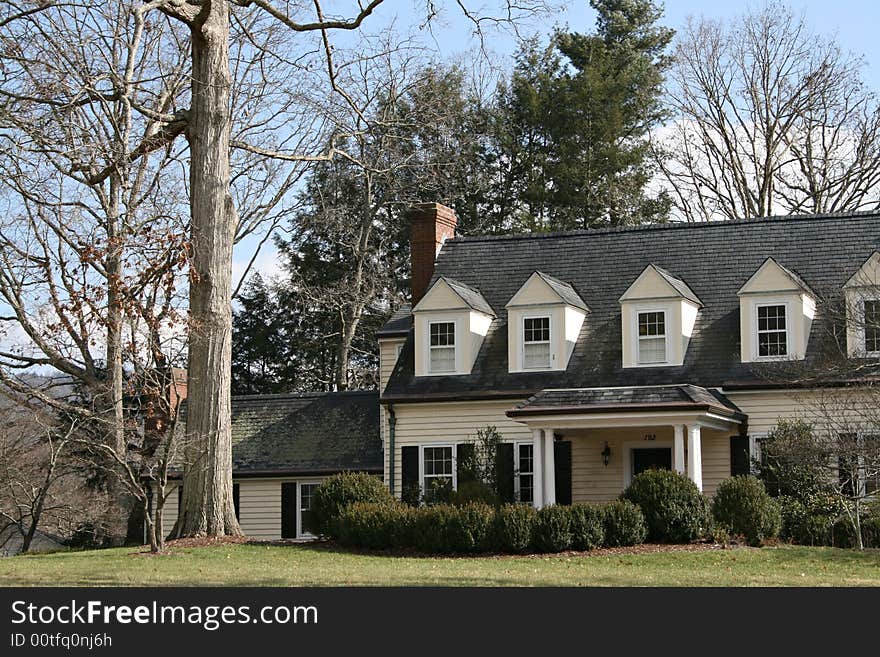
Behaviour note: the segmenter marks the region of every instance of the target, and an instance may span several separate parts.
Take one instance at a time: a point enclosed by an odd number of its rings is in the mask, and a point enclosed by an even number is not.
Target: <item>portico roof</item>
[[[636,413],[654,414],[685,413],[708,413],[716,417],[736,423],[744,423],[748,418],[731,401],[718,391],[688,384],[675,385],[601,388],[544,389],[506,413],[509,417],[522,421],[543,416]]]

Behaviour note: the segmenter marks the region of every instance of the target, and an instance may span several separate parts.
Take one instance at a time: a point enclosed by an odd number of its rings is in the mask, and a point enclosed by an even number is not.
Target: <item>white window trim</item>
[[[792,320],[791,303],[787,300],[766,300],[756,301],[752,304],[753,320],[752,328],[753,332],[753,349],[752,360],[756,362],[781,361],[792,359]],[[786,355],[761,356],[759,342],[759,314],[758,309],[762,307],[775,307],[782,306],[785,308],[785,315]]]
[[[419,445],[419,485],[422,497],[426,494],[425,479],[425,470],[424,466],[425,460],[425,448],[451,448],[452,452],[452,489],[457,491],[457,475],[458,465],[457,448],[456,443],[442,442],[436,443],[425,443]],[[436,478],[436,475],[431,475],[432,478]]]
[[[670,346],[669,321],[668,323],[669,312],[667,308],[663,307],[649,307],[637,307],[633,309],[633,333],[635,340],[635,366],[640,367],[649,367],[664,366],[670,364]],[[662,313],[664,318],[664,332],[663,336],[644,336],[645,339],[655,339],[664,338],[665,359],[663,361],[647,362],[641,362],[641,343],[643,336],[639,336],[639,315],[649,313]]]
[[[426,331],[425,342],[427,348],[425,353],[426,363],[425,370],[428,375],[437,375],[454,374],[458,372],[459,352],[459,322],[457,318],[445,317],[427,319],[425,330]],[[436,371],[431,368],[431,354],[433,349],[449,349],[449,346],[431,346],[431,327],[435,324],[453,324],[453,334],[454,344],[452,345],[453,355],[453,368],[449,370]]]
[[[534,466],[535,462],[534,447],[533,441],[518,441],[513,443],[514,449],[513,448],[514,488],[514,498],[516,503],[522,503],[520,499],[521,483],[520,479],[521,473],[519,469],[519,453],[520,447],[526,445],[531,446],[533,451],[532,456],[532,471],[525,474],[532,476],[533,502],[534,500],[534,491],[535,477]]]
[[[305,480],[296,480],[296,503],[297,525],[297,538],[315,538],[315,535],[309,532],[304,531],[302,513],[302,485],[320,485],[323,481],[319,479],[309,479]]]
[[[859,322],[857,326],[857,339],[858,351],[862,353],[867,357],[875,357],[880,356],[880,351],[868,351],[867,346],[867,321],[865,307],[865,302],[880,302],[880,298],[872,296],[860,297],[858,305],[859,311]]]
[[[524,314],[521,316],[520,331],[520,349],[521,369],[525,371],[544,371],[553,369],[553,364],[555,357],[553,346],[553,325],[552,314],[544,313],[538,314]],[[525,322],[529,319],[548,319],[549,340],[545,341],[530,342],[529,344],[548,344],[548,362],[546,366],[534,367],[526,367],[525,350]]]

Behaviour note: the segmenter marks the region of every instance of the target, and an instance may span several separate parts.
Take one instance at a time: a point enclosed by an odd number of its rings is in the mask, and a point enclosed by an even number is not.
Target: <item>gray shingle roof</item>
[[[698,305],[702,305],[702,302],[686,283],[661,267],[654,265],[653,266],[656,272],[665,280],[684,298]]]
[[[509,412],[511,416],[572,411],[588,412],[605,411],[612,412],[625,405],[628,410],[636,410],[641,407],[647,410],[667,409],[710,409],[736,418],[744,417],[736,406],[719,393],[700,387],[686,384],[680,385],[626,388],[558,389],[542,390]]]
[[[412,324],[411,304],[402,304],[398,310],[394,312],[387,322],[377,332],[377,338],[404,336],[408,334]]]
[[[585,310],[589,310],[587,305],[574,289],[571,284],[557,279],[537,270],[536,274],[542,278],[565,303],[571,306]]]
[[[379,399],[376,391],[348,391],[329,393],[233,396],[232,404],[233,474],[237,476],[320,474],[346,470],[382,472],[382,450],[379,429]]]
[[[448,284],[453,291],[470,307],[473,309],[494,317],[496,314],[491,306],[486,300],[479,290],[461,282],[442,275],[441,279]]]
[[[493,395],[528,395],[545,388],[580,388],[688,383],[708,388],[756,379],[752,365],[740,363],[738,291],[769,256],[798,275],[822,299],[839,298],[844,284],[872,252],[880,249],[880,214],[802,216],[690,224],[678,223],[562,233],[451,239],[444,244],[437,261],[435,278],[449,277],[480,290],[490,306],[500,310],[487,333],[470,375],[416,378],[413,373],[413,341],[410,333],[382,398],[404,400],[438,396],[466,398]],[[647,266],[652,263],[676,274],[703,303],[682,367],[621,368],[620,306],[617,300]],[[505,305],[535,270],[571,283],[590,308],[566,372],[508,373],[507,316]],[[820,304],[818,317],[813,323],[807,356],[809,360],[826,332]]]

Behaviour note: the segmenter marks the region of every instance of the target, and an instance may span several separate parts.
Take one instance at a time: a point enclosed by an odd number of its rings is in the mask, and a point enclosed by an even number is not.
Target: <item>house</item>
[[[709,497],[723,479],[748,470],[758,442],[780,418],[811,417],[820,398],[835,390],[851,401],[861,392],[850,392],[848,376],[824,369],[830,346],[841,348],[846,358],[875,362],[880,354],[880,217],[876,213],[773,218],[691,224],[675,223],[559,233],[481,237],[456,237],[456,216],[445,206],[426,203],[412,213],[412,305],[401,308],[379,332],[384,477],[396,495],[411,487],[428,493],[435,481],[457,483],[457,453],[482,427],[495,426],[505,440],[503,458],[511,461],[507,497],[537,505],[614,499],[640,470],[661,467],[684,473]]]
[[[379,430],[379,399],[376,390],[300,394],[232,396],[233,492],[235,510],[243,532],[251,538],[267,540],[306,538],[312,535],[310,523],[311,494],[325,477],[343,471],[360,471],[382,475],[382,452]],[[162,532],[167,536],[176,521],[182,491],[175,481],[166,502]],[[182,411],[181,431],[185,431],[185,406]]]

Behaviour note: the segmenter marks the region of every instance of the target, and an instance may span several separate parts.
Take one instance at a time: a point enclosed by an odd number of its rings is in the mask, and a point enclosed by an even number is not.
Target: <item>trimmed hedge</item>
[[[509,504],[494,508],[486,504],[474,503],[458,506],[440,504],[415,508],[396,501],[390,504],[357,502],[343,509],[333,524],[337,531],[339,542],[346,546],[369,549],[415,549],[425,553],[447,554],[482,553],[493,551],[504,553],[524,553],[529,551],[554,552],[572,549],[587,550],[607,545],[632,545],[642,542],[646,534],[644,518],[639,508],[627,501],[618,501],[602,506],[597,505],[551,506],[537,511],[530,506]]]
[[[637,545],[643,543],[647,537],[648,531],[644,514],[637,505],[627,500],[619,500],[605,505],[602,509],[604,520],[605,540],[604,544],[609,547]]]
[[[638,505],[643,512],[648,530],[648,538],[655,541],[678,543],[688,542],[699,538],[708,532],[711,527],[711,518],[708,501],[690,479],[678,473],[667,470],[647,470],[635,476],[631,484],[623,493],[621,497]]]
[[[769,496],[762,481],[751,475],[732,477],[723,481],[719,485],[712,503],[712,510],[715,520],[735,535],[743,535],[751,545],[758,546],[766,539],[776,538],[780,533],[782,526],[782,516],[779,504]]]
[[[572,528],[572,512],[569,506],[552,505],[543,508],[538,511],[534,525],[532,544],[535,549],[541,552],[559,552],[571,549],[573,537]]]
[[[493,523],[493,547],[500,552],[516,554],[528,552],[532,543],[533,530],[536,520],[537,512],[535,508],[529,505],[519,504],[506,504],[497,508]]]
[[[314,520],[321,533],[339,539],[339,533],[334,522],[346,507],[358,502],[368,503],[393,504],[396,500],[378,477],[364,473],[343,472],[326,478],[314,491],[312,501],[312,510]]]
[[[584,551],[602,547],[605,540],[605,513],[602,507],[588,504],[576,504],[570,508],[572,540],[571,547],[576,550]]]

